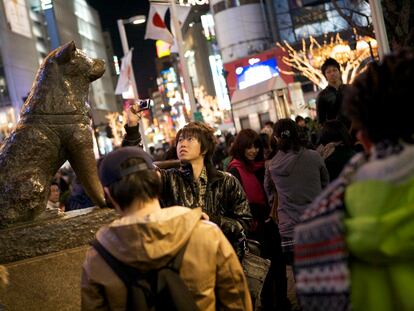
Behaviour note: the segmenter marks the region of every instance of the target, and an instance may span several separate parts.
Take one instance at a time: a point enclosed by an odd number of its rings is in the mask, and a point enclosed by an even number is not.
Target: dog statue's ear
[[[56,59],[59,64],[63,64],[69,62],[71,59],[73,53],[76,49],[76,47],[74,41],[70,41],[72,42],[67,43],[61,47],[59,51],[56,55]]]

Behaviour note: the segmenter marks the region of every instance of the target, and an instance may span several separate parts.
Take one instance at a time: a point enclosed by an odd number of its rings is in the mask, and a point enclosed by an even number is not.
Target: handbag
[[[247,281],[254,308],[254,310],[259,310],[261,306],[261,294],[266,277],[270,268],[271,260],[263,258],[255,254],[248,250],[246,250],[243,257],[242,261],[242,265]],[[253,241],[248,240],[248,245]]]

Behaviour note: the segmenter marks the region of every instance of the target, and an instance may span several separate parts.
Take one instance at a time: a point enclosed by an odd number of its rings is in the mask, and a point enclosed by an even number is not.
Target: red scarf
[[[240,174],[242,186],[247,196],[249,203],[260,204],[265,204],[266,202],[264,191],[263,187],[260,182],[255,175],[254,172],[264,167],[264,162],[253,162],[248,168],[244,162],[234,159],[230,163],[227,169],[228,171],[232,168],[236,168]]]

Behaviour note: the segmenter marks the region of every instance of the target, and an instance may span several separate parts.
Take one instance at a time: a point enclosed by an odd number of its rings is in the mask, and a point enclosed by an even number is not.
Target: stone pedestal
[[[13,311],[46,310],[80,310],[80,282],[82,266],[85,253],[89,246],[89,242],[94,238],[96,232],[101,226],[109,223],[116,218],[115,212],[108,209],[88,209],[66,213],[63,217],[52,219],[41,220],[11,228],[0,230],[0,264],[5,265],[8,270],[10,284],[5,288],[0,288],[0,311],[7,310]]]

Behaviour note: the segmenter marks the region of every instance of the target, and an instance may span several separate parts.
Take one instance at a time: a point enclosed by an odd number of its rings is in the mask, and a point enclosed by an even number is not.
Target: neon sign
[[[276,59],[272,58],[261,62],[259,58],[250,58],[249,61],[250,65],[242,67],[238,67],[235,71],[237,76],[238,86],[239,89],[243,89],[248,87],[270,79],[275,76],[279,75]]]

